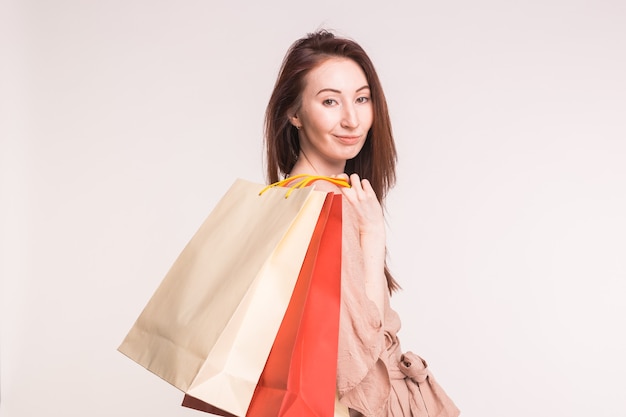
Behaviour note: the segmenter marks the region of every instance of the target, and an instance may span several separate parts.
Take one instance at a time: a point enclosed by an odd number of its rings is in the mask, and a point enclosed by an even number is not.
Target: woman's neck
[[[314,164],[306,155],[302,150],[289,175],[290,176],[301,174],[307,174],[327,176],[338,175],[344,173],[345,166],[345,162],[336,166],[332,166],[318,163]]]

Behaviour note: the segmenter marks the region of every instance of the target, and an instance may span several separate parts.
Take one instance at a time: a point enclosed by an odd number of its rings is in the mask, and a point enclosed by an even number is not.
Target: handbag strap
[[[340,178],[326,176],[305,174],[301,174],[289,177],[269,185],[262,189],[259,194],[260,196],[266,191],[271,188],[279,186],[286,186],[294,181],[296,182],[292,185],[289,188],[284,198],[288,198],[291,193],[296,189],[300,189],[310,185],[315,181],[322,180],[330,182],[338,186],[350,188],[350,185],[348,181]]]

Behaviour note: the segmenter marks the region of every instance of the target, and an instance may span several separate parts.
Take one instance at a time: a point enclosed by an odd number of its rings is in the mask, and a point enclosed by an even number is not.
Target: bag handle
[[[330,182],[338,186],[349,188],[351,187],[348,181],[340,178],[326,176],[305,174],[299,174],[292,177],[289,177],[269,185],[262,189],[259,194],[260,196],[266,191],[271,188],[279,186],[284,186],[295,180],[297,180],[294,185],[290,186],[285,196],[286,199],[294,190],[303,188],[318,180],[322,180]]]

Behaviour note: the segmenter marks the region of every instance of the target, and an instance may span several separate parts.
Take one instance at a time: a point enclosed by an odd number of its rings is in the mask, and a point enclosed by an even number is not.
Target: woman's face
[[[322,175],[331,175],[343,173],[346,161],[356,156],[363,146],[373,120],[373,108],[369,87],[364,72],[356,62],[345,58],[330,58],[309,72],[302,95],[300,107],[289,121],[299,129],[299,137],[301,150],[316,173]]]

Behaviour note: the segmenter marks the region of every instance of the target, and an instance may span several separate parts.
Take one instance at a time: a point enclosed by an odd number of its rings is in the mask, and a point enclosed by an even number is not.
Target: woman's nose
[[[342,119],[341,126],[345,128],[354,128],[358,127],[359,123],[359,119],[356,110],[353,105],[343,105]]]

